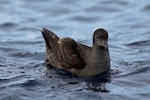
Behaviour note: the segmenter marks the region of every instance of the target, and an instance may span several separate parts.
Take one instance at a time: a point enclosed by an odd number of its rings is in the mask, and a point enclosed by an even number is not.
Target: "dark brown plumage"
[[[94,32],[93,37],[93,43],[92,47],[91,47],[78,43],[72,39],[70,38],[61,38],[61,39],[55,34],[51,31],[47,29],[43,28],[42,34],[46,43],[46,51],[48,62],[48,63],[57,68],[59,68],[64,69],[71,72],[80,77],[90,77],[106,72],[110,70],[110,61],[108,45],[107,43],[108,39],[108,34],[106,30],[102,29],[98,29]]]

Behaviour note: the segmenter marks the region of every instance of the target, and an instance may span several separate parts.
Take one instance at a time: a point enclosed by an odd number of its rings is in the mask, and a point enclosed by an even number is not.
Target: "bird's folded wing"
[[[51,31],[47,29],[43,28],[42,34],[44,38],[46,45],[50,50],[53,50],[51,51],[55,53],[55,55],[57,55],[57,51],[56,53],[57,47],[57,42],[59,39],[59,37]]]
[[[78,46],[76,42],[72,39],[68,38],[63,38],[65,39],[60,39],[58,42],[58,52],[59,56],[58,54],[59,57],[58,57],[60,61],[62,66],[67,68],[71,68],[69,69],[73,68],[77,69],[81,69],[85,67],[85,62],[80,55],[79,51],[77,50],[77,46]]]

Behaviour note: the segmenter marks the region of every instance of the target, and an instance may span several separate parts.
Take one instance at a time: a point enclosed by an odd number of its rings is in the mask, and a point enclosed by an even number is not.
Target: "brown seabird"
[[[80,77],[84,77],[86,78],[98,75],[110,71],[110,60],[108,44],[108,32],[105,30],[101,28],[98,29],[94,32],[93,37],[93,42],[92,47],[91,47],[81,44],[70,38],[59,38],[56,34],[51,31],[47,29],[43,28],[42,32],[46,45],[47,64],[51,64],[54,67],[66,70]]]

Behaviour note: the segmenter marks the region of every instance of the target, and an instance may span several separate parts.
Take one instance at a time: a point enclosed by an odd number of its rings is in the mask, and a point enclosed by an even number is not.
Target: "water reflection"
[[[95,92],[99,92],[106,93],[111,92],[107,89],[106,84],[107,84],[111,82],[111,77],[109,72],[109,74],[107,73],[99,75],[86,79],[86,81],[88,88],[86,89],[91,90]]]
[[[107,93],[111,91],[107,90],[106,84],[110,83],[111,81],[111,77],[110,72],[108,72],[98,75],[95,76],[90,78],[80,78],[71,73],[67,71],[62,69],[58,69],[50,65],[47,66],[46,76],[50,78],[55,78],[53,77],[57,78],[55,77],[62,79],[67,79],[71,80],[70,79],[72,80],[70,81],[65,84],[59,84],[59,86],[57,86],[57,88],[60,87],[68,85],[81,84],[79,83],[85,82],[87,87],[84,89],[90,90],[96,92],[100,92]],[[79,89],[75,90],[76,91],[81,91],[82,89],[77,90]],[[54,88],[56,87],[51,87]]]

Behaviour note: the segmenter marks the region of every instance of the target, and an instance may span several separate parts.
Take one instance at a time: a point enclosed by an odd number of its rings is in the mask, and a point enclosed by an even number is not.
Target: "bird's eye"
[[[96,35],[96,39],[99,39],[98,35],[97,37]]]

